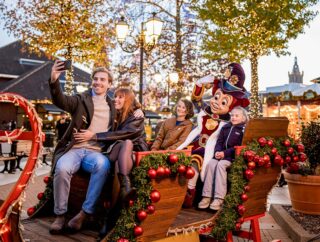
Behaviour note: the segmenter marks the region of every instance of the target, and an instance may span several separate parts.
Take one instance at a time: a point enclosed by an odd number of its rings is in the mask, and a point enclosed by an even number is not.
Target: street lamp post
[[[139,91],[139,101],[142,106],[143,102],[142,96],[143,94],[143,69],[144,51],[150,50],[155,46],[158,39],[161,33],[163,23],[160,19],[155,16],[154,12],[153,15],[147,22],[141,22],[141,31],[139,35],[137,40],[133,37],[135,44],[124,45],[124,42],[129,31],[129,25],[124,21],[124,17],[122,16],[120,21],[116,25],[116,33],[118,41],[122,49],[126,52],[131,53],[135,52],[140,47],[140,68]],[[144,25],[146,25],[146,32],[144,29]]]

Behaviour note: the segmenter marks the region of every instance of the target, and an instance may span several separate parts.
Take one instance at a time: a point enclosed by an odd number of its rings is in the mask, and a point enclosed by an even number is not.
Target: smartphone
[[[64,61],[64,69],[67,70],[71,70],[72,65],[72,61],[71,60],[68,60]]]

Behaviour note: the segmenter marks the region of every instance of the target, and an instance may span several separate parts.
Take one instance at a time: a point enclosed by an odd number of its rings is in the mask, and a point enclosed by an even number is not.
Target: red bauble
[[[276,155],[278,151],[277,148],[276,149],[275,147],[271,149],[271,153],[274,155]]]
[[[244,188],[245,193],[246,192],[249,192],[250,190],[250,186],[248,185],[247,184]]]
[[[270,160],[270,156],[266,154],[263,156],[263,158],[265,163],[269,162]]]
[[[246,179],[250,180],[251,179],[253,178],[254,174],[252,170],[248,169],[245,170],[245,175]]]
[[[238,205],[237,208],[238,213],[241,215],[243,215],[244,214],[246,210],[244,205]]]
[[[267,142],[266,138],[262,137],[261,136],[258,140],[259,145],[262,147],[264,147],[267,143]]]
[[[305,148],[303,144],[297,144],[297,148],[296,146],[298,152],[301,153],[299,152],[304,152],[305,150]]]
[[[283,165],[284,162],[283,161],[282,157],[280,155],[276,155],[274,159],[274,162],[275,164],[280,166]]]
[[[178,159],[178,155],[174,154],[170,154],[168,158],[168,159],[171,164],[176,164],[174,163],[178,162],[179,158]]]
[[[129,207],[132,207],[134,204],[134,200],[129,200]]]
[[[195,172],[193,168],[192,167],[188,167],[185,173],[186,178],[189,179],[193,178],[195,174]]]
[[[262,166],[266,163],[265,162],[264,158],[260,157],[257,163],[259,167],[260,166]]]
[[[142,221],[145,220],[147,216],[147,212],[143,210],[139,210],[137,213],[137,218],[140,220],[138,221]]]
[[[294,162],[298,162],[299,161],[299,157],[297,156],[293,156],[292,161]]]
[[[165,169],[161,166],[159,166],[156,172],[157,176],[158,177],[160,177],[164,176],[165,172]]]
[[[186,167],[183,165],[179,165],[177,169],[177,170],[179,174],[184,174],[186,171]]]
[[[288,147],[292,145],[291,144],[290,140],[287,139],[283,141],[284,146]]]
[[[244,193],[242,194],[241,195],[241,200],[244,202],[248,200],[248,195]]]
[[[273,141],[271,140],[269,140],[268,139],[267,144],[269,147],[273,147]]]
[[[260,156],[259,155],[255,155],[254,158],[254,162],[258,163],[260,158]]]
[[[286,156],[284,162],[285,164],[289,164],[291,161],[291,157],[290,156]]]
[[[154,203],[158,202],[159,201],[161,196],[160,197],[160,193],[156,190],[152,190],[154,191],[151,191],[150,196],[151,201]]]
[[[244,156],[246,160],[247,159],[249,161],[253,161],[255,153],[253,151],[249,150],[248,150],[244,152]]]
[[[157,175],[157,171],[155,169],[151,168],[148,170],[148,175],[150,179],[155,179]]]
[[[40,200],[43,198],[44,194],[45,193],[41,192],[39,194],[38,192],[37,198]]]
[[[134,229],[134,236],[137,236],[135,237],[142,235],[143,234],[143,230],[142,227],[138,226],[135,226]]]
[[[149,214],[153,214],[155,211],[155,206],[153,205],[148,205],[147,208],[147,213]]]
[[[248,167],[248,168],[252,170],[256,167],[256,163],[252,161],[250,161],[250,163],[249,161],[247,165]]]
[[[166,167],[164,169],[164,174],[165,176],[169,176],[171,173],[171,172],[170,168]]]
[[[116,241],[118,242],[129,242],[129,240],[125,238],[121,238]]]
[[[292,172],[294,173],[298,172],[299,168],[299,165],[296,163],[290,163],[290,167],[289,167]]]
[[[235,228],[236,231],[239,231],[241,228],[241,223],[236,223]]]
[[[44,183],[48,184],[50,180],[50,177],[49,176],[45,176],[43,179]]]
[[[299,155],[299,159],[302,163],[303,162],[307,160],[307,155],[304,153],[300,153]]]
[[[33,215],[35,211],[35,207],[32,207],[28,208],[27,212],[28,216],[32,216]]]
[[[272,166],[271,162],[270,161],[264,164],[265,169],[266,168],[268,168]]]
[[[292,155],[294,153],[294,149],[292,147],[288,147],[287,149],[287,153],[290,155]]]

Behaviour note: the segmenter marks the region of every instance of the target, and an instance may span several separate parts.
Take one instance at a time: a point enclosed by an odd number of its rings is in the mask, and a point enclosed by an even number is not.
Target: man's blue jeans
[[[53,182],[54,188],[54,211],[56,215],[61,215],[67,212],[68,201],[70,188],[70,182],[73,174],[77,172],[81,168],[87,172],[91,173],[89,184],[85,200],[82,206],[83,211],[89,214],[93,214],[94,212],[96,203],[100,195],[108,174],[110,170],[110,163],[107,157],[100,152],[88,149],[83,148],[79,149],[72,149],[58,159],[55,169]]]

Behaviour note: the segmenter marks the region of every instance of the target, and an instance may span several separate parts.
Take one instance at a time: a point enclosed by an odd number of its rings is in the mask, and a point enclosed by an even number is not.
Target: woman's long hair
[[[114,96],[120,95],[124,95],[125,99],[123,108],[121,110],[117,110],[116,115],[117,126],[126,120],[130,114],[133,114],[134,110],[135,110],[141,107],[140,103],[135,100],[135,96],[133,91],[127,88],[118,88],[115,92]]]

